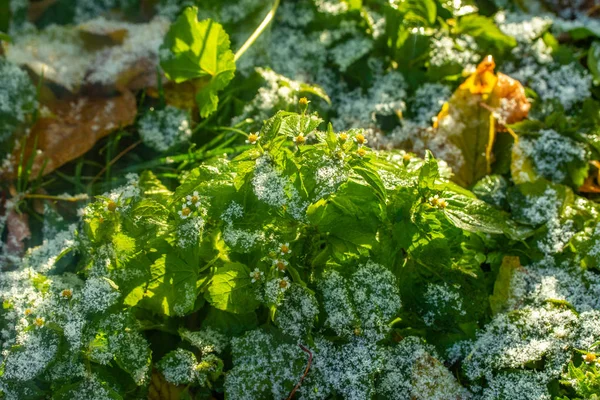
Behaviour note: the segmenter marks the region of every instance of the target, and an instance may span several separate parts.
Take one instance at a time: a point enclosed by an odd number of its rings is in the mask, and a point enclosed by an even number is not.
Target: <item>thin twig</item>
[[[275,0],[275,1],[269,12],[261,23],[249,38],[235,54],[234,61],[236,61],[248,50],[269,24],[273,18],[279,5],[280,0]]]
[[[102,169],[92,180],[89,184],[90,186],[99,179],[106,170],[113,165],[121,158],[126,154],[142,143],[142,140],[139,140],[128,147],[122,151],[115,157],[104,167]]]
[[[295,394],[295,393],[300,387],[303,381],[307,375],[310,369],[312,363],[313,357],[313,355],[309,349],[305,347],[301,344],[299,344],[300,348],[309,355],[309,356],[306,368],[302,376],[299,381],[293,389],[287,399],[288,400],[292,400]]]

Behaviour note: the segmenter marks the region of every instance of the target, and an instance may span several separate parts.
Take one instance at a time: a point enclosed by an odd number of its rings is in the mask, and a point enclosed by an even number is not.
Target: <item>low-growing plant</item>
[[[409,322],[422,312],[429,316],[421,325],[433,323],[441,305],[425,301],[423,294],[432,284],[456,294],[460,301],[443,314],[456,326],[475,324],[485,313],[487,279],[481,266],[500,243],[523,238],[529,233],[496,209],[440,176],[437,162],[429,154],[423,161],[406,153],[379,153],[370,149],[360,129],[337,134],[330,128],[318,132],[319,116],[306,113],[281,112],[266,122],[261,131],[247,136],[253,147],[231,160],[220,157],[182,175],[181,184],[172,193],[150,172],[126,177],[129,183],[99,197],[84,209],[81,225],[68,229],[69,242],[60,237],[29,253],[29,270],[8,273],[3,279],[4,320],[21,321],[5,334],[12,345],[3,362],[2,386],[5,393],[69,395],[98,385],[117,393],[147,386],[154,364],[171,384],[223,389],[233,397],[285,396],[296,383],[307,361],[296,341],[315,352],[314,372],[323,369],[320,379],[313,372],[297,393],[307,395],[312,384],[330,392],[361,396],[374,391],[378,359],[372,361],[373,372],[364,376],[356,388],[331,372],[318,354],[341,346],[351,359],[371,345],[373,350],[394,352],[394,338],[419,327]],[[260,339],[267,347],[282,346],[298,361],[280,368],[259,378],[255,350],[243,350]],[[243,331],[259,326],[268,331],[253,331],[255,336],[233,340],[233,367],[222,384],[222,359],[233,328]],[[162,355],[167,349],[154,350],[148,333],[157,331],[182,337],[177,349]],[[126,372],[110,382],[101,377],[114,368]],[[424,350],[435,364],[434,350]],[[37,262],[42,251],[46,263]],[[347,373],[355,367],[350,361]]]

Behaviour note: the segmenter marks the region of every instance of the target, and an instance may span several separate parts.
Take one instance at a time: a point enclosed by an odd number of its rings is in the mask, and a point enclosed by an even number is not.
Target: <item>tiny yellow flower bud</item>
[[[348,138],[348,134],[346,133],[340,133],[338,136],[339,141],[343,142],[347,141]]]
[[[38,327],[42,327],[44,324],[44,318],[40,317],[38,317],[34,320],[34,324]]]
[[[61,293],[61,295],[63,298],[70,299],[72,297],[73,293],[71,289],[64,289]]]
[[[303,97],[299,99],[299,105],[303,107],[306,107],[307,106],[309,102],[307,98],[305,97]]]
[[[279,281],[279,287],[282,289],[286,289],[288,287],[289,283],[287,280],[283,279]]]
[[[359,133],[355,137],[355,141],[356,139],[357,144],[362,145],[366,143],[367,143],[367,141],[364,135]]]
[[[181,212],[183,216],[187,216],[191,213],[191,209],[188,207],[184,207],[186,208],[183,208]]]
[[[583,358],[586,363],[590,363],[595,362],[597,358],[595,354],[593,353],[587,353]]]
[[[25,309],[24,313],[27,317],[28,316],[32,314],[32,310],[30,308],[26,308],[28,309]]]
[[[358,149],[356,153],[357,153],[358,156],[362,158],[363,157],[366,155],[367,151],[363,148],[362,147]]]

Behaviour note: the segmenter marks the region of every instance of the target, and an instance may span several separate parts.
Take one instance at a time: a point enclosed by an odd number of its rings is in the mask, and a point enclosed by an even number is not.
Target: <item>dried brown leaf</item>
[[[25,240],[31,237],[31,233],[28,222],[28,215],[24,213],[20,214],[13,209],[8,213],[6,222],[7,226],[6,253],[16,256],[19,256],[23,254],[25,249]]]
[[[529,111],[530,105],[525,95],[524,89],[520,82],[500,73],[494,75],[495,63],[491,56],[487,56],[478,66],[476,71],[467,78],[454,93],[448,102],[442,108],[434,124],[435,134],[443,139],[452,154],[453,159],[445,160],[452,166],[455,181],[466,187],[471,185],[491,172],[492,156],[492,151],[497,131],[508,131],[514,135],[505,125],[517,122],[525,118]]]
[[[582,186],[579,187],[579,193],[600,193],[600,161],[593,160],[589,162],[595,168],[595,173],[590,172],[590,173],[586,178]]]
[[[97,98],[81,97],[71,101],[62,101],[49,105],[50,110],[55,116],[39,118],[33,127],[25,144],[25,161],[37,150],[29,179],[36,178],[46,162],[42,175],[48,174],[68,162],[82,155],[92,148],[97,141],[120,128],[130,125],[134,122],[137,110],[135,97],[129,92],[125,92],[115,97],[107,98]],[[15,150],[15,159],[19,160],[19,150]],[[37,149],[33,149],[37,138]]]

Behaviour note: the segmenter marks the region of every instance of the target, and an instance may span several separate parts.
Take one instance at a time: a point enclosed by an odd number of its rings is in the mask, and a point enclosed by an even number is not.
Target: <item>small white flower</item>
[[[280,279],[278,283],[279,291],[282,293],[286,291],[290,286],[290,282],[288,277],[286,276],[281,279]]]
[[[182,219],[188,219],[191,213],[191,209],[184,204],[182,206],[182,210],[178,211],[178,213]]]
[[[257,143],[260,138],[260,136],[256,133],[252,133],[250,134],[249,134],[247,139],[245,142],[253,145]]]
[[[255,270],[250,273],[250,277],[252,278],[252,283],[254,283],[261,280],[264,275],[264,273],[257,268],[255,268]]]
[[[304,144],[306,142],[306,138],[301,132],[300,134],[296,136],[292,139],[295,144],[299,146],[300,145]]]
[[[274,259],[273,262],[273,266],[278,267],[276,268],[280,271],[284,271],[286,268],[288,264],[288,263],[286,260],[282,259]]]
[[[187,195],[186,198],[187,201],[185,202],[189,205],[193,205],[197,208],[199,208],[201,204],[198,191],[194,191],[192,195]]]
[[[292,252],[289,246],[289,242],[285,243],[283,243],[279,245],[279,250],[281,255],[288,255]]]

